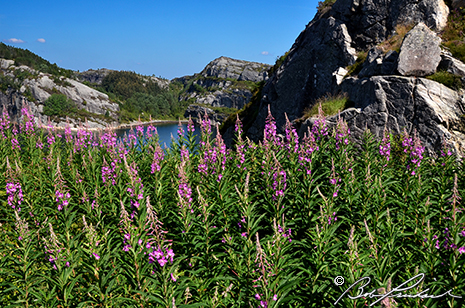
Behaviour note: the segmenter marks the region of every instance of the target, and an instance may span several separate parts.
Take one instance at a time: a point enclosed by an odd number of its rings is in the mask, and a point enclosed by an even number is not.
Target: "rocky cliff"
[[[420,78],[436,73],[438,68],[449,67],[448,71],[460,78],[462,63],[440,48],[440,39],[436,34],[446,26],[449,10],[443,0],[338,0],[333,5],[321,9],[296,40],[283,63],[266,82],[258,108],[259,112],[247,133],[252,140],[261,139],[269,104],[272,115],[276,118],[278,130],[284,126],[286,113],[290,120],[297,124],[296,120],[302,117],[305,109],[311,107],[322,97],[330,93],[346,92],[355,107],[341,113],[356,137],[366,127],[380,137],[385,127],[397,133],[405,129],[412,133],[416,130],[429,151],[437,147],[443,138],[460,153],[465,153],[464,140],[465,127],[463,114],[465,103],[463,91],[449,88],[435,81]],[[395,35],[398,25],[409,27],[416,26],[405,38],[399,50],[380,50],[379,45]],[[360,63],[360,73],[347,77],[348,70]],[[300,129],[302,134],[313,121],[309,118]],[[364,54],[368,54],[365,61],[356,61]]]
[[[119,108],[118,104],[110,101],[107,95],[89,87],[73,79],[45,74],[26,66],[15,66],[13,60],[0,59],[0,74],[2,77],[2,91],[0,91],[0,108],[6,108],[10,116],[13,121],[19,121],[21,117],[20,111],[25,103],[37,120],[47,124],[50,118],[43,113],[44,107],[44,102],[53,94],[63,94],[70,99],[78,110],[82,110],[81,114],[85,114],[89,127],[102,128],[109,124],[114,125],[118,125],[118,114]],[[50,120],[52,125],[59,126],[66,126],[66,118],[52,117]],[[79,119],[70,114],[69,121],[72,126],[77,126],[81,120],[85,119]]]
[[[268,71],[271,66],[266,64],[233,59],[225,57],[220,57],[209,63],[200,73],[190,76],[174,79],[173,82],[181,82],[184,86],[184,90],[180,97],[180,101],[189,101],[191,106],[186,112],[185,117],[191,116],[196,119],[200,107],[210,115],[212,120],[219,123],[226,117],[220,112],[215,112],[211,107],[224,107],[228,108],[241,109],[250,101],[254,89],[258,83],[268,79]]]

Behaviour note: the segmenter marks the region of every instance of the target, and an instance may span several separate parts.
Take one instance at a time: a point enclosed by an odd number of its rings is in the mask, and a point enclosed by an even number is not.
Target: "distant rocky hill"
[[[84,122],[86,118],[89,126],[102,128],[108,125],[117,125],[119,116],[119,105],[113,102],[109,99],[108,95],[89,87],[73,79],[40,72],[26,65],[16,66],[13,60],[0,59],[0,78],[1,76],[0,106],[6,109],[13,121],[19,121],[21,118],[20,110],[26,104],[37,120],[39,120],[44,124],[48,124],[49,119],[52,125],[65,127],[68,119],[63,116],[54,116],[50,117],[44,114],[44,103],[53,95],[63,94],[72,102],[76,114],[69,110],[69,115],[68,120],[72,126],[78,126],[80,121]]]
[[[109,75],[112,72],[116,72],[118,71],[102,68],[104,69],[98,69],[96,70],[90,69],[86,71],[82,72],[75,73],[75,77],[78,81],[83,82],[87,82],[93,85],[97,86],[101,85],[105,77]],[[162,88],[168,88],[170,81],[167,79],[160,78],[152,76],[144,76],[140,75],[141,77],[155,82]]]
[[[380,139],[385,128],[400,134],[405,128],[411,135],[416,131],[429,152],[439,148],[443,139],[459,153],[465,153],[465,95],[462,89],[465,75],[464,64],[458,60],[459,55],[450,53],[441,45],[438,33],[446,27],[450,10],[443,0],[372,0],[368,1],[348,0],[326,1],[320,3],[319,12],[298,37],[282,63],[269,78],[263,88],[260,99],[255,102],[256,115],[251,121],[246,135],[255,141],[262,138],[269,105],[279,130],[282,134],[286,116],[299,127],[301,137],[315,120],[302,118],[305,111],[329,94],[346,93],[354,106],[341,112],[341,117],[347,121],[354,137],[360,137],[365,128],[369,129]],[[413,28],[405,38],[400,48],[389,48],[388,40],[397,35],[400,26],[409,29]],[[444,75],[458,81],[459,87],[454,87],[438,82]],[[231,140],[233,127],[229,127],[225,133]],[[333,117],[327,121],[334,124],[337,118]]]
[[[210,62],[200,73],[190,76],[173,79],[172,82],[181,83],[184,88],[179,97],[180,101],[185,101],[190,104],[185,114],[186,117],[191,116],[197,120],[197,114],[207,112],[214,123],[221,123],[228,115],[214,108],[228,108],[241,109],[250,101],[252,94],[258,83],[268,79],[268,71],[271,66],[266,64],[233,59],[226,57],[220,57]]]

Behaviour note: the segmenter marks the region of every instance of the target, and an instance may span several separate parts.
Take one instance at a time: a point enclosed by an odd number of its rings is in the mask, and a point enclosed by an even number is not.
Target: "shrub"
[[[66,95],[62,94],[52,94],[44,103],[44,107],[43,111],[45,115],[52,116],[65,116],[71,111],[75,109],[76,109],[73,101],[70,100]]]

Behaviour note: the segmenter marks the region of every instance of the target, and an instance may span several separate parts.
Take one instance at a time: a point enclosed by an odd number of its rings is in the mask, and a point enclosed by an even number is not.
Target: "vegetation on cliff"
[[[43,73],[47,73],[56,76],[64,76],[69,78],[73,75],[73,71],[65,69],[58,67],[56,63],[52,64],[48,61],[26,49],[17,48],[12,46],[7,45],[3,43],[0,43],[0,58],[2,58],[15,61],[15,66],[25,65]]]

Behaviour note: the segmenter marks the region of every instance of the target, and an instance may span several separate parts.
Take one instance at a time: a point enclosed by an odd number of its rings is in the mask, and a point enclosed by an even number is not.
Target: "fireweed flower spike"
[[[29,236],[29,231],[28,224],[26,221],[26,220],[20,218],[18,214],[18,211],[15,211],[15,215],[16,219],[15,226],[16,230],[18,233],[19,234],[18,239],[19,241],[23,240],[27,240]]]
[[[11,208],[19,210],[17,212],[21,211],[21,210],[20,206],[23,200],[23,194],[22,190],[21,185],[20,183],[14,183],[10,182],[6,184],[6,188],[7,200],[8,204]]]
[[[272,146],[279,146],[281,145],[280,141],[277,136],[277,129],[275,120],[271,113],[269,104],[268,107],[268,115],[267,115],[265,127],[264,132],[263,144],[265,148],[265,149],[270,150]]]
[[[287,116],[287,114],[285,114],[286,122],[285,128],[286,140],[286,146],[289,152],[293,152],[295,153],[298,151],[299,147],[299,140],[297,132],[290,122]]]
[[[383,138],[380,145],[379,149],[380,155],[384,156],[388,162],[390,159],[390,153],[391,149],[390,138],[389,132],[388,134],[386,127],[383,134]]]

